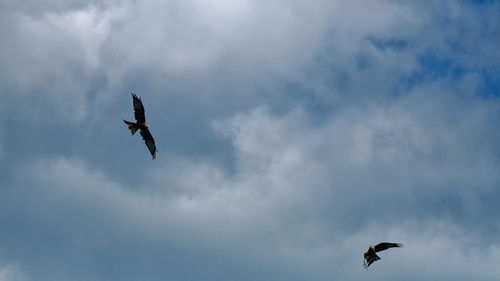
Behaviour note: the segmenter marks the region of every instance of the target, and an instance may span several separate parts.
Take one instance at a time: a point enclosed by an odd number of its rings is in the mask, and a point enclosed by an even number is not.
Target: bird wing
[[[133,93],[132,92],[133,102],[134,112],[136,121],[140,124],[145,122],[145,112],[144,107],[142,103],[142,100],[139,98]]]
[[[157,150],[156,148],[154,139],[150,132],[148,128],[144,127],[141,127],[141,129],[140,133],[143,139],[151,154],[153,159],[155,159],[155,154]]]
[[[395,243],[383,242],[376,245],[375,246],[375,252],[378,252],[383,251],[390,248],[397,247],[402,247],[402,244],[398,243]]]

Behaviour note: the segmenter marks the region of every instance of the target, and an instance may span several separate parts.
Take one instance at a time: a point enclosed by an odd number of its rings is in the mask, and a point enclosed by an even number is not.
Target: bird
[[[133,135],[139,130],[142,137],[152,156],[152,159],[155,159],[157,150],[154,139],[152,135],[149,130],[149,126],[145,119],[145,112],[143,104],[141,98],[137,97],[135,93],[132,93],[134,113],[136,122],[130,122],[122,119],[127,126]]]
[[[372,244],[369,248],[364,254],[364,262],[363,267],[367,268],[374,262],[380,259],[381,259],[376,253],[390,248],[397,247],[402,247],[403,245],[399,243],[382,242],[374,246]]]

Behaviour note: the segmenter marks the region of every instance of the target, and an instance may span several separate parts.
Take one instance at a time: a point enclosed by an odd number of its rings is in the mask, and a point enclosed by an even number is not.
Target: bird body
[[[154,139],[152,135],[149,130],[149,126],[145,119],[145,111],[142,102],[142,100],[132,93],[133,101],[134,113],[136,122],[132,122],[123,120],[126,125],[127,125],[133,136],[139,129],[141,135],[147,146],[151,154],[153,159],[155,159],[155,155],[157,151]]]
[[[368,250],[364,253],[364,267],[367,268],[374,262],[381,259],[376,253],[390,248],[397,247],[402,247],[403,245],[399,243],[382,242],[376,245],[371,245]]]

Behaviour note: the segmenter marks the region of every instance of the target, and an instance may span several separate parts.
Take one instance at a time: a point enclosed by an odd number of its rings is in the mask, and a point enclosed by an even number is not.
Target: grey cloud
[[[3,1],[1,5],[3,12],[12,12],[20,14],[24,14],[33,17],[40,17],[47,13],[66,13],[64,12],[79,10],[87,8],[90,6],[107,7],[120,1],[112,0],[70,0],[66,1],[50,0],[33,1],[29,0],[25,1],[17,1],[7,0]]]
[[[356,279],[362,277],[361,254],[372,240],[395,239],[408,245],[399,252],[388,253],[383,262],[393,264],[378,267],[372,278],[383,280],[394,280],[426,270],[421,279],[469,278],[473,273],[485,280],[493,280],[498,256],[498,239],[484,232],[497,219],[487,211],[496,208],[485,197],[495,194],[494,187],[498,184],[496,135],[485,141],[479,151],[472,144],[495,124],[495,108],[477,99],[464,103],[452,98],[446,107],[452,110],[443,110],[443,102],[430,102],[419,95],[409,96],[382,108],[378,106],[354,107],[337,112],[325,123],[315,125],[307,112],[300,109],[280,117],[263,108],[251,111],[217,123],[216,128],[233,142],[236,156],[236,170],[228,173],[209,162],[173,161],[146,174],[152,181],[132,186],[119,184],[79,160],[51,159],[30,167],[28,174],[19,169],[18,188],[11,189],[3,198],[23,198],[3,204],[8,213],[22,205],[26,216],[3,235],[8,256],[22,261],[34,280],[39,276],[53,276],[51,264],[56,263],[63,277],[81,276],[85,279],[113,277],[135,280],[144,275],[151,279],[193,279],[217,280],[223,277],[247,280],[263,279],[276,280],[282,279],[301,280],[313,277],[320,280],[329,280],[334,273],[338,278]],[[22,228],[26,234],[36,230],[37,234],[20,236],[32,247],[16,252],[9,245],[18,245],[16,236]],[[457,202],[431,201],[458,193]],[[111,263],[118,265],[103,272],[103,266]],[[470,246],[475,248],[473,256],[466,258]],[[69,250],[71,254],[63,261],[59,256]],[[40,263],[41,253],[47,253],[46,262]],[[473,214],[483,214],[483,220],[477,221]],[[38,239],[45,241],[45,246],[37,243]],[[419,110],[412,106],[418,101]],[[434,265],[439,259],[440,267]]]
[[[3,138],[4,140],[4,135],[2,131],[0,131],[0,160],[1,162],[4,154],[4,144],[3,146],[4,141]]]

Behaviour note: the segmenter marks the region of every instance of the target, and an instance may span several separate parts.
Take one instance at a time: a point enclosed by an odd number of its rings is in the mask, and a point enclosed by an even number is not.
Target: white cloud
[[[26,280],[23,273],[17,264],[9,263],[7,264],[3,264],[0,268],[0,281],[19,281]]]
[[[293,96],[286,87],[287,82],[302,87],[310,97],[330,106],[334,106],[362,98],[384,99],[406,84],[400,78],[419,70],[418,56],[428,51],[455,55],[457,63],[475,71],[486,65],[490,65],[495,44],[489,39],[480,35],[481,26],[474,22],[475,12],[454,3],[445,5],[450,14],[433,11],[434,5],[408,4],[391,1],[364,1],[353,3],[349,1],[320,1],[312,5],[305,5],[300,1],[276,1],[270,2],[239,0],[224,4],[220,1],[73,1],[63,4],[51,0],[42,6],[36,3],[6,5],[12,13],[2,19],[6,31],[1,39],[5,42],[0,58],[8,65],[1,75],[4,92],[34,100],[32,115],[52,121],[80,122],[92,115],[102,112],[93,108],[109,104],[120,91],[151,90],[151,95],[166,96],[158,99],[163,102],[175,93],[190,96],[195,100],[214,99],[230,105],[223,107],[232,115],[241,103],[233,101],[244,99],[253,104],[266,103],[273,108],[293,103]],[[401,40],[407,46],[399,50],[374,48],[372,40]],[[460,38],[466,38],[463,52],[456,53],[450,44]],[[470,55],[477,52],[470,39],[485,48],[477,57]],[[485,24],[489,33],[494,32],[494,24],[488,19]],[[438,21],[444,17],[457,24],[440,25]],[[364,69],[358,66],[364,57],[367,65]],[[465,30],[469,36],[460,36],[460,30]],[[57,110],[49,110],[53,106],[58,106]],[[39,12],[34,14],[29,7]]]
[[[403,242],[404,248],[392,249],[379,253],[381,260],[376,262],[369,268],[368,273],[352,270],[348,273],[349,279],[356,280],[368,274],[375,280],[398,280],[410,278],[417,278],[417,280],[468,280],[472,279],[493,280],[498,276],[499,270],[497,266],[500,256],[500,246],[499,242],[486,246],[482,245],[476,236],[470,234],[467,230],[439,220],[428,219],[423,221],[408,220],[402,223],[380,226],[375,224],[368,227],[363,231],[351,235],[344,240],[339,248],[340,251],[345,251],[345,257],[350,266],[357,261],[361,262],[361,254],[368,249],[369,244],[376,244],[384,241]],[[356,257],[349,253],[351,248],[359,247]]]
[[[118,7],[114,7],[102,10],[94,6],[90,6],[85,9],[67,12],[62,14],[52,13],[48,13],[46,16],[46,20],[59,32],[67,33],[74,38],[83,49],[86,55],[85,61],[89,64],[89,67],[93,68],[98,67],[100,62],[99,55],[99,50],[108,37],[111,29],[111,22],[120,18],[124,11]]]
[[[105,82],[106,78],[101,73],[101,67],[100,49],[111,31],[111,23],[122,16],[122,10],[120,6],[114,6],[102,7],[90,5],[67,10],[47,10],[40,14],[23,13],[14,9],[2,19],[6,32],[2,33],[2,41],[7,42],[2,48],[0,58],[8,67],[3,68],[1,78],[5,102],[11,104],[12,108],[27,107],[29,111],[24,110],[21,117],[45,122],[68,123],[80,122],[89,116],[95,103],[102,100],[101,96],[92,99],[92,95],[108,94]]]

